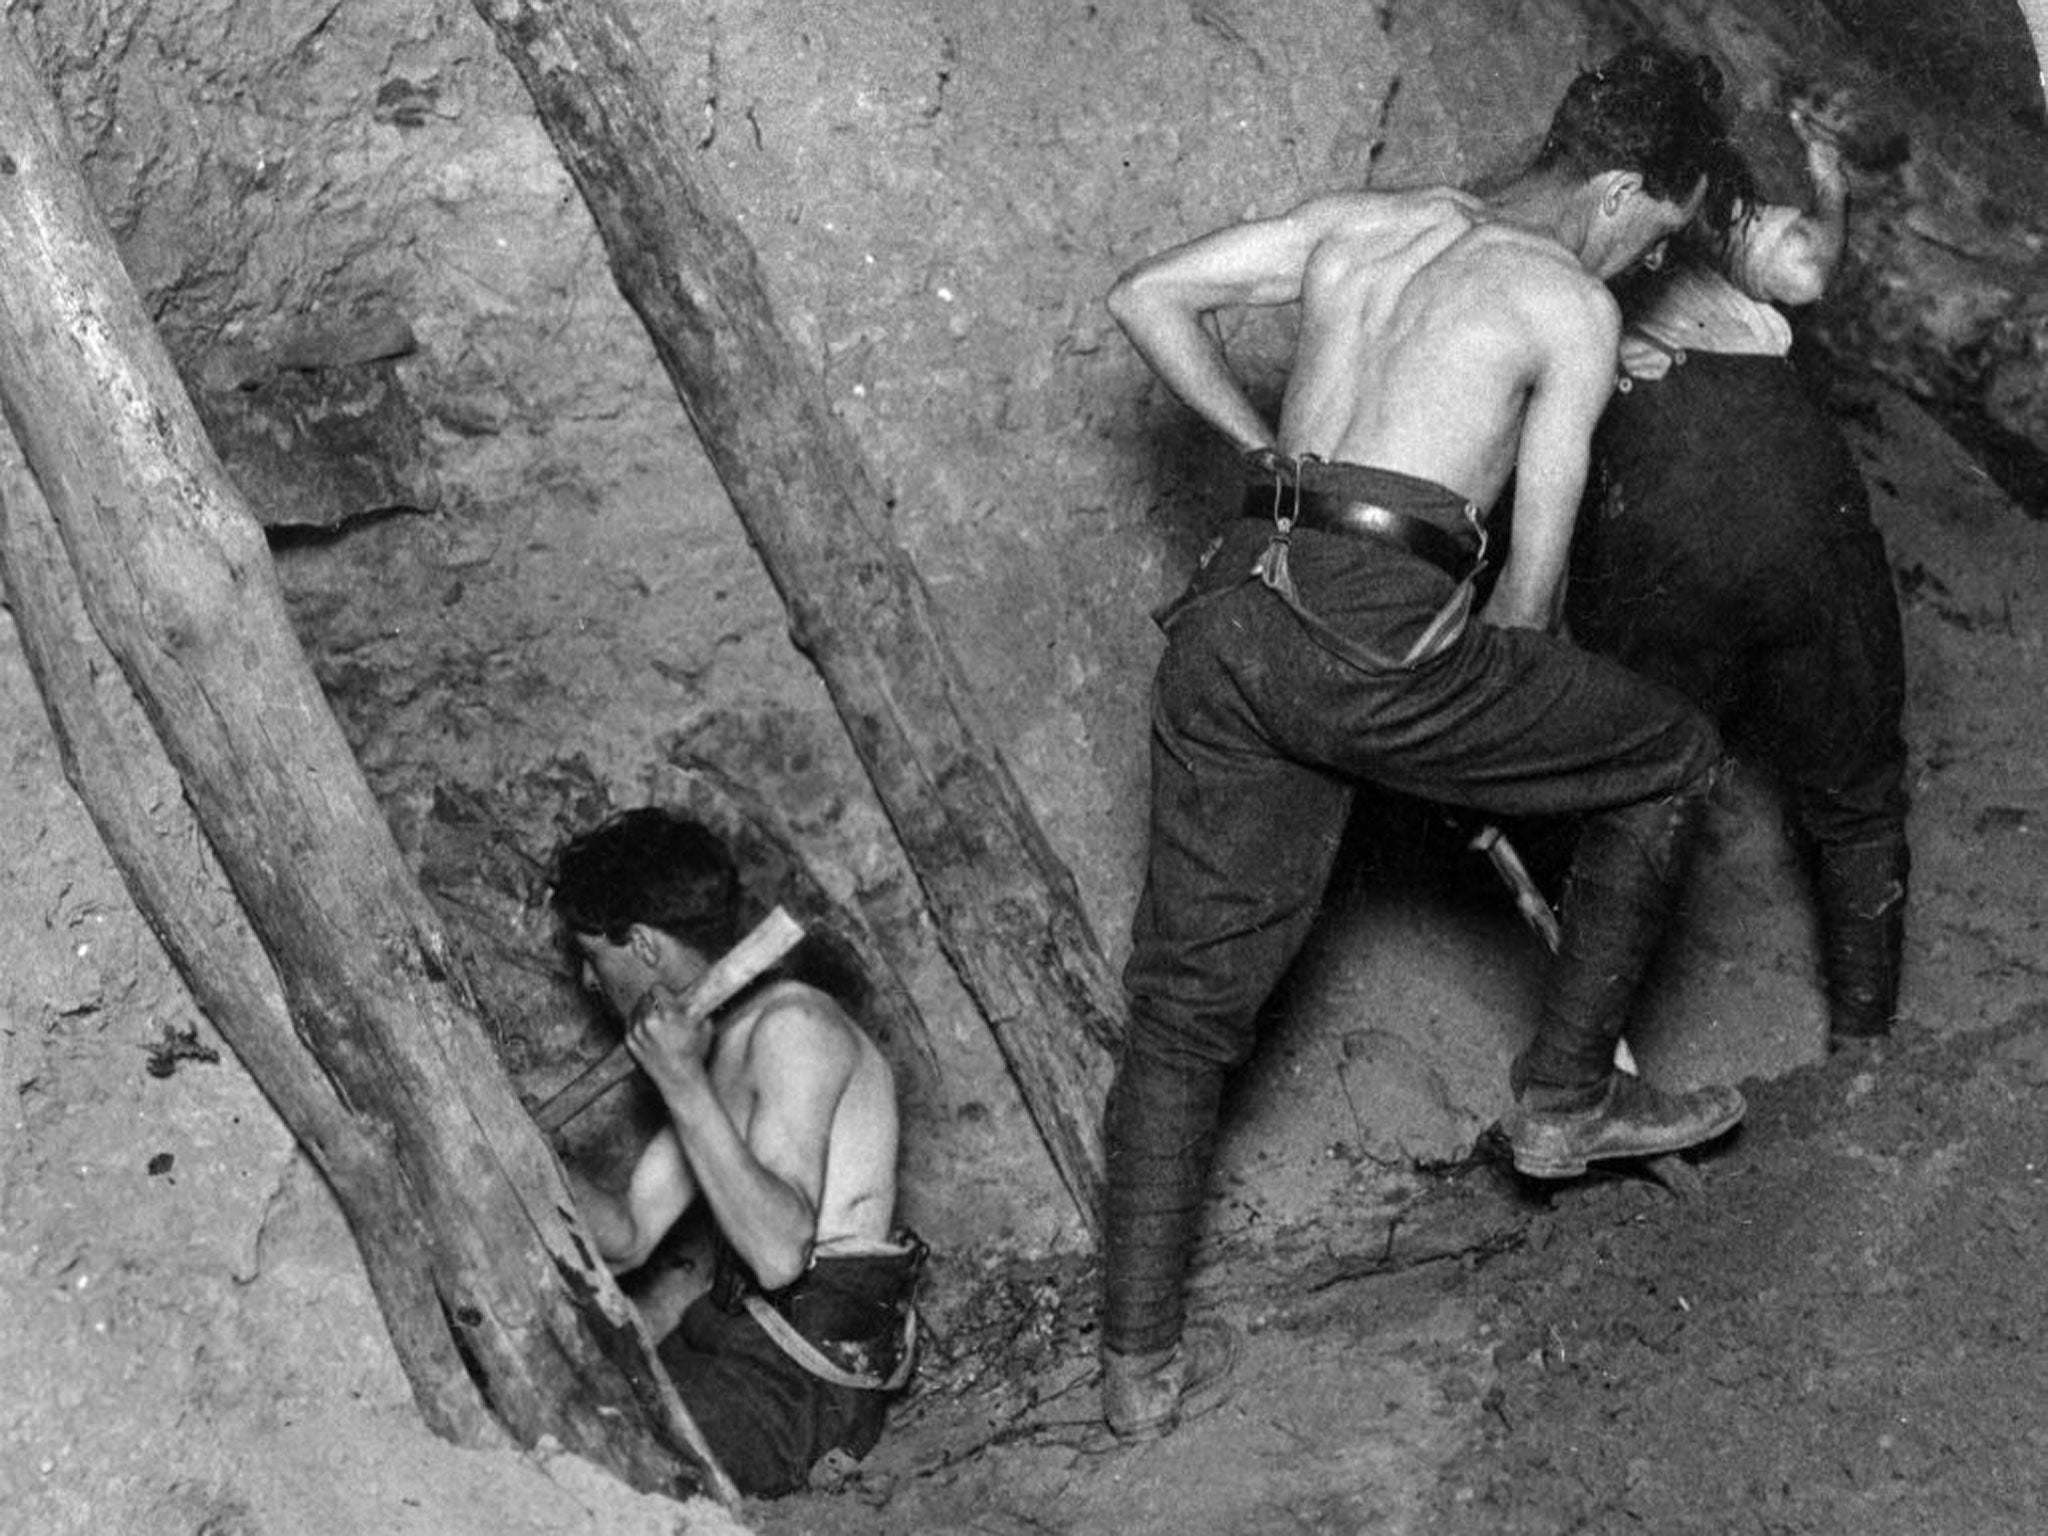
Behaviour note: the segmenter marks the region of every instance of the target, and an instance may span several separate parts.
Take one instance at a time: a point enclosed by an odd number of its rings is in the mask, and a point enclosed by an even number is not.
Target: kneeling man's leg
[[[657,1350],[681,1397],[719,1464],[742,1492],[755,1497],[775,1497],[803,1489],[813,1466],[832,1449],[843,1448],[858,1457],[873,1448],[884,1424],[887,1394],[836,1386],[813,1377],[789,1358],[745,1313],[728,1313],[706,1296],[691,1305],[678,1329],[660,1342]]]

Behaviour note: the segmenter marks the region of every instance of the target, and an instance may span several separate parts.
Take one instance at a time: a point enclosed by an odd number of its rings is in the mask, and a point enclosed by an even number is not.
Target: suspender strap
[[[853,1389],[890,1392],[906,1384],[914,1368],[918,1326],[916,1308],[906,1302],[901,1353],[896,1369],[886,1378],[849,1371],[836,1364],[805,1337],[757,1291],[744,1297],[745,1309],[792,1361],[814,1376],[829,1383]]]

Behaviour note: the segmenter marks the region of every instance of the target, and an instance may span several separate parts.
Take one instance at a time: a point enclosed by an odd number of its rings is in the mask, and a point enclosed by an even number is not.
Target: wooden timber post
[[[2023,18],[2033,44],[2037,67],[2037,78],[2042,86],[2044,103],[2048,103],[2048,0],[2019,0]]]
[[[70,157],[55,105],[8,24],[0,23],[0,401],[27,468],[0,463],[0,572],[70,775],[141,909],[203,1007],[329,1180],[349,1220],[416,1401],[436,1432],[469,1444],[556,1440],[646,1490],[731,1492],[654,1354],[652,1340],[579,1229],[560,1170],[494,1056],[445,930],[409,872],[290,628],[261,529],[220,466]]]
[[[794,641],[814,662],[923,888],[948,956],[986,1017],[1065,1184],[1092,1230],[1103,1169],[1100,1116],[1122,1017],[1120,994],[1067,870],[1051,847],[999,753],[975,722],[967,682],[938,628],[923,581],[885,534],[889,510],[817,375],[777,321],[752,246],[669,118],[643,47],[614,0],[473,0],[521,78],[595,220],[621,292],[639,315],[748,534],[785,602]]]

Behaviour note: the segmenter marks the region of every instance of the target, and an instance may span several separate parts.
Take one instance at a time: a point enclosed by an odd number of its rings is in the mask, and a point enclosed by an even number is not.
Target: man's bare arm
[[[1832,128],[1810,113],[1796,108],[1791,114],[1792,125],[1805,146],[1808,176],[1813,190],[1813,208],[1803,211],[1768,206],[1755,217],[1768,234],[1752,259],[1744,260],[1740,283],[1752,297],[1789,306],[1809,305],[1822,297],[1836,273],[1846,246],[1847,182],[1840,149]]]
[[[1217,231],[1140,262],[1120,277],[1107,296],[1107,308],[1144,360],[1179,399],[1245,453],[1271,447],[1276,437],[1230,368],[1209,316],[1224,307],[1284,305],[1300,297],[1302,277],[1325,225],[1308,209]]]
[[[694,1200],[697,1191],[673,1128],[665,1127],[641,1150],[623,1193],[602,1189],[571,1170],[568,1179],[580,1214],[608,1267],[620,1273],[639,1267]]]
[[[803,1000],[767,1001],[747,1040],[747,1074],[756,1094],[748,1125],[741,1130],[715,1092],[706,1065],[706,1046],[652,1008],[629,1031],[629,1042],[660,1090],[684,1159],[722,1232],[765,1288],[775,1289],[797,1278],[807,1266],[815,1239],[834,1114],[856,1066],[858,1046],[840,1026]]]
[[[1592,433],[1613,390],[1620,321],[1618,306],[1605,288],[1588,282],[1554,286],[1537,298],[1536,323],[1551,340],[1529,394],[1516,464],[1513,537],[1509,559],[1481,617],[1495,626],[1551,629],[1556,625],[1572,534],[1587,479]]]

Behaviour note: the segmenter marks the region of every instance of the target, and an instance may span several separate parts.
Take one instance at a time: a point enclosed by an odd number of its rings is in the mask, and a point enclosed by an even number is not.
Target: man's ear
[[[1643,190],[1643,178],[1638,172],[1624,170],[1616,170],[1601,174],[1600,209],[1610,217],[1618,216],[1628,197]]]
[[[633,923],[628,929],[626,946],[635,959],[651,969],[660,963],[662,955],[658,932],[650,926],[642,923]]]

